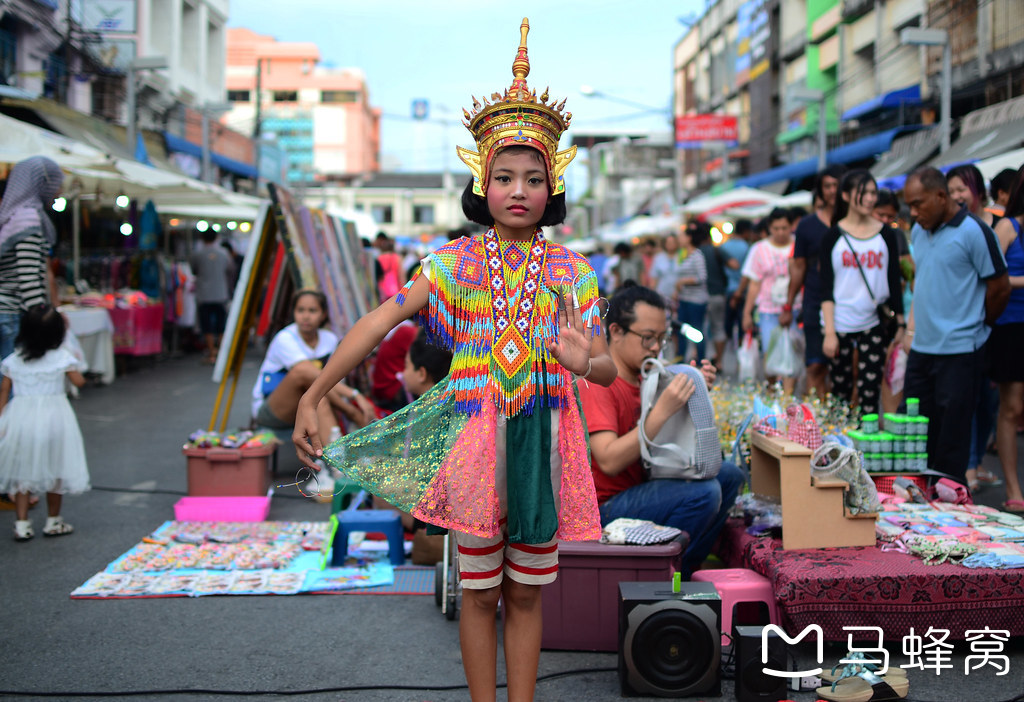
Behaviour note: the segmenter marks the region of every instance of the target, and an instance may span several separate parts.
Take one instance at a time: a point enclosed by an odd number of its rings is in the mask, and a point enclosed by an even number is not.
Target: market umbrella
[[[694,199],[683,205],[683,212],[689,215],[695,215],[701,219],[718,214],[731,208],[772,205],[780,200],[780,196],[769,192],[746,187],[738,187],[727,192],[714,195],[705,195]]]

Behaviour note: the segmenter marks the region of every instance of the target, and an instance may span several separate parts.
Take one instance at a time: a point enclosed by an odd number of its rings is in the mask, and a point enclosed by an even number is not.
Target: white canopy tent
[[[724,193],[700,196],[684,204],[682,209],[685,214],[701,217],[707,217],[717,215],[728,209],[741,207],[772,206],[781,199],[777,194],[746,187],[738,187]]]
[[[1024,162],[1024,148],[1010,151],[1004,154],[979,161],[975,164],[981,172],[987,182],[989,181],[1001,171],[1008,168],[1018,172]]]
[[[123,158],[113,157],[97,148],[28,123],[0,114],[0,163],[16,163],[28,157],[41,155],[50,158],[63,168],[67,176],[63,186],[63,195],[69,200],[72,210],[72,241],[74,274],[77,279],[80,257],[80,210],[82,201],[110,204],[121,195],[143,202],[151,200],[161,214],[208,217],[224,217],[253,220],[258,213],[260,199],[230,191],[220,186]]]
[[[728,208],[722,211],[722,215],[737,219],[744,218],[753,220],[766,216],[776,207],[801,207],[809,209],[813,203],[813,194],[809,191],[798,191],[788,195],[779,197],[775,202],[758,205]]]

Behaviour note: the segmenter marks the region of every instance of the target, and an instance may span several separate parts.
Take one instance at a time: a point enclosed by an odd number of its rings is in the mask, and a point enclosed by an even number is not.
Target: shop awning
[[[871,158],[890,149],[895,138],[902,132],[919,128],[918,127],[900,127],[884,131],[841,146],[828,152],[826,160],[828,165],[853,163]],[[735,185],[755,188],[785,180],[798,180],[813,175],[817,170],[817,158],[811,158],[771,169],[737,179]]]
[[[223,169],[230,172],[247,178],[256,179],[258,174],[255,166],[230,158],[211,150],[210,155],[211,162]],[[168,150],[187,154],[202,159],[202,147],[170,132],[165,131],[164,136]]]
[[[817,171],[817,159],[807,159],[805,160],[780,166],[748,176],[738,178],[735,182],[736,186],[756,188],[775,183],[806,178]]]
[[[856,119],[860,119],[883,109],[893,109],[904,105],[921,104],[920,84],[914,85],[885,93],[855,106],[845,111],[840,118],[844,121]]]
[[[29,99],[5,96],[0,102],[8,116],[25,121],[34,121],[62,135],[115,157],[134,158],[135,149],[129,149],[126,144],[125,128],[90,115],[81,113],[63,104],[44,98]],[[148,156],[155,166],[167,169],[171,168],[164,158],[166,152],[164,144],[158,133],[141,129],[139,133],[145,146]]]
[[[81,166],[103,162],[107,158],[103,152],[90,146],[37,126],[0,114],[0,162],[12,164],[33,156],[46,156],[62,167]]]
[[[893,141],[892,148],[880,158],[877,164],[871,168],[872,173],[880,182],[884,180],[903,177],[929,159],[939,149],[940,137],[937,129],[929,128],[902,136]]]
[[[935,157],[929,164],[936,166],[951,166],[973,162],[999,155],[1024,146],[1024,97],[1020,97],[971,112],[963,120],[960,132],[960,137],[949,150]]]

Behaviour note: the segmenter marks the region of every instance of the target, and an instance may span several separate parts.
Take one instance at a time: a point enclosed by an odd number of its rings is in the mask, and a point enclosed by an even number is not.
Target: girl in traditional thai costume
[[[499,595],[505,600],[505,650],[509,699],[533,699],[541,637],[540,587],[557,576],[557,540],[596,540],[601,532],[586,436],[574,375],[608,386],[617,375],[600,330],[597,276],[583,257],[542,237],[539,227],[560,223],[565,215],[563,172],[577,149],[557,151],[558,139],[568,126],[572,114],[528,88],[527,22],[524,18],[511,87],[463,113],[479,151],[457,150],[474,175],[462,198],[467,218],[490,227],[485,234],[453,241],[423,259],[421,270],[397,296],[358,321],[300,403],[293,437],[301,460],[311,468],[318,456],[378,496],[428,523],[455,531],[463,589],[460,634],[464,666],[473,700],[495,699],[496,657],[495,613]],[[431,341],[453,351],[450,375],[409,406],[322,449],[315,408],[325,393],[369,354],[391,328],[415,314]]]

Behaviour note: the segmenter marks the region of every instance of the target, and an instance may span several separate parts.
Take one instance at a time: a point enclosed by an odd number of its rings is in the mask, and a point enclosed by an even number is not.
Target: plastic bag
[[[908,356],[902,345],[898,345],[890,355],[887,361],[885,371],[885,381],[888,385],[892,394],[897,395],[903,391],[907,361]]]
[[[752,332],[747,332],[744,336],[737,353],[738,371],[738,378],[740,382],[752,380],[756,380],[757,376],[757,366],[759,354],[759,344],[753,337]]]
[[[799,370],[799,361],[788,329],[781,327],[776,327],[772,332],[765,354],[765,372],[767,376],[795,377]]]

